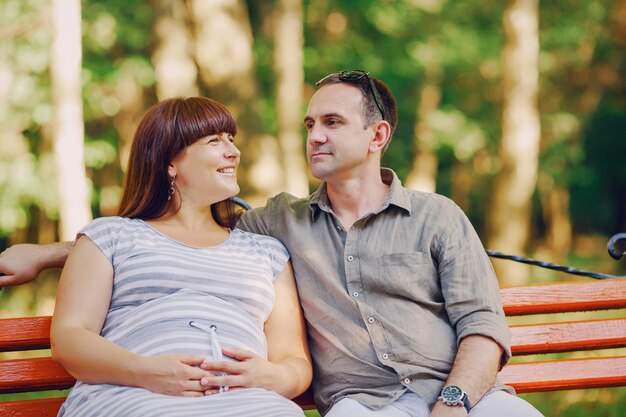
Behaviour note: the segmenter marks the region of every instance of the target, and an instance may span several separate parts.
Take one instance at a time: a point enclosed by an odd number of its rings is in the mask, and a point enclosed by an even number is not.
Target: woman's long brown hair
[[[171,181],[168,172],[168,167],[172,160],[189,145],[206,136],[225,132],[234,136],[237,132],[237,126],[232,116],[226,107],[217,101],[203,97],[189,97],[168,99],[158,103],[149,109],[139,124],[131,148],[127,172],[124,181],[122,197],[118,212],[119,216],[146,220],[158,218],[165,214],[174,200],[167,200]],[[222,226],[233,228],[241,212],[241,208],[228,199],[211,205],[211,210],[216,221]]]

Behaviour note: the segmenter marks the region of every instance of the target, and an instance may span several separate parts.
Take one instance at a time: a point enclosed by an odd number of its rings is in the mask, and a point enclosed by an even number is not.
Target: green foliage
[[[494,3],[487,7],[476,1],[414,0],[372,1],[359,2],[358,8],[350,1],[317,2],[307,9],[305,33],[306,42],[305,59],[307,81],[312,84],[327,73],[348,68],[365,68],[386,82],[394,93],[398,104],[399,122],[392,144],[384,156],[383,164],[394,167],[401,179],[406,178],[411,168],[417,144],[436,153],[440,163],[437,180],[437,192],[452,196],[452,167],[458,163],[464,164],[477,179],[476,194],[483,196],[488,186],[495,164],[489,163],[480,165],[481,170],[476,170],[474,161],[478,152],[485,150],[495,153],[500,133],[499,87],[500,79],[499,55],[504,40],[501,25],[504,4]],[[441,93],[441,101],[437,112],[426,120],[433,134],[431,138],[415,138],[415,126],[420,92],[429,72],[433,73]],[[470,197],[469,215],[473,220],[485,216],[483,200]],[[488,153],[482,160],[490,159]]]
[[[527,400],[546,416],[575,417],[619,417],[623,416],[623,411],[626,404],[626,387],[616,387],[616,388],[550,392],[542,393],[524,394],[520,396]]]
[[[58,219],[58,201],[49,135],[48,131],[53,115],[49,75],[49,62],[52,34],[48,0],[5,0],[0,5],[0,26],[4,29],[0,46],[0,123],[4,130],[0,139],[2,150],[0,154],[0,236],[7,236],[16,229],[28,226],[32,221],[30,214],[34,206],[42,209],[51,220]],[[114,118],[122,108],[116,90],[125,78],[131,78],[144,88],[149,89],[154,85],[153,69],[149,57],[149,48],[152,38],[150,29],[152,10],[148,2],[109,1],[83,1],[83,75],[84,111],[86,138],[86,164],[88,169],[102,169],[111,164],[120,168],[117,159],[120,148],[120,134],[115,128]],[[100,206],[101,185],[97,180],[94,184],[94,207]]]
[[[15,229],[27,226],[30,221],[30,207],[37,205],[47,212],[53,219],[56,215],[56,197],[52,191],[56,187],[49,174],[50,164],[50,155],[43,145],[42,129],[50,122],[52,112],[50,103],[49,80],[47,75],[50,45],[50,30],[45,24],[45,1],[34,1],[7,0],[0,3],[0,25],[3,29],[0,40],[0,124],[2,128],[0,135],[0,223],[0,236],[7,236]]]
[[[550,177],[557,186],[568,188],[571,193],[571,212],[575,232],[612,234],[626,229],[626,205],[625,201],[626,187],[624,164],[626,158],[625,137],[626,97],[623,84],[617,81],[623,78],[626,67],[625,53],[626,45],[619,39],[624,30],[615,20],[618,14],[618,1],[568,1],[541,2],[541,39],[542,53],[540,62],[542,95],[539,99],[544,134],[540,169]]]
[[[107,215],[115,213],[122,175],[119,157],[123,146],[122,135],[119,130],[122,115],[125,97],[124,88],[140,88],[149,99],[149,103],[154,102],[154,86],[155,82],[154,69],[150,60],[150,48],[152,40],[151,24],[153,17],[153,10],[148,2],[126,2],[121,0],[93,1],[82,1],[83,33],[83,89],[85,132],[85,164],[93,183],[92,194],[92,206],[95,216],[99,216],[104,209]]]
[[[452,167],[461,163],[474,179],[469,211],[471,219],[485,218],[487,206],[484,202],[497,167],[495,157],[500,136],[501,82],[500,54],[504,40],[502,17],[505,4],[497,3],[486,7],[476,0],[363,0],[357,5],[347,0],[304,2],[306,95],[312,91],[314,82],[326,74],[343,68],[366,68],[389,84],[399,103],[399,123],[394,142],[384,158],[384,164],[394,167],[402,179],[408,175],[417,146],[434,151],[441,162],[437,182],[439,192],[452,193]],[[623,108],[625,99],[618,81],[624,78],[624,44],[619,42],[621,30],[616,18],[617,0],[601,1],[559,0],[540,3],[540,105],[543,139],[540,170],[557,186],[572,189],[572,211],[581,231],[615,231],[624,227],[623,178],[620,171],[624,150],[614,144],[622,130],[623,112],[606,110],[609,100],[614,108]],[[46,0],[6,0],[0,4],[3,41],[0,45],[0,75],[4,81],[0,94],[0,120],[6,128],[1,157],[0,198],[4,210],[0,218],[0,235],[29,224],[29,207],[40,207],[54,220],[57,210],[49,141],[45,136],[52,117],[48,71],[51,34]],[[143,90],[147,104],[154,101],[154,71],[150,59],[154,12],[149,2],[83,1],[83,83],[87,166],[94,179],[94,208],[100,205],[102,187],[97,171],[120,171],[119,155],[121,147],[118,119],[124,105],[119,91],[129,80]],[[276,127],[273,21],[276,2],[248,2],[259,91],[255,104],[263,131],[274,134]],[[442,94],[438,111],[425,121],[433,134],[430,138],[414,138],[420,90],[429,76]],[[594,227],[594,206],[589,201],[598,201],[605,209]],[[612,139],[604,147],[594,146],[598,135]],[[602,128],[604,121],[615,127],[609,130]],[[613,149],[604,155],[598,149]]]
[[[581,168],[578,176],[574,178],[572,189],[572,216],[578,232],[590,233],[599,232],[609,235],[626,230],[626,169],[626,142],[625,138],[626,126],[626,102],[623,96],[615,93],[608,93],[600,103],[596,112],[591,118],[583,135],[583,146],[584,158],[581,162]]]

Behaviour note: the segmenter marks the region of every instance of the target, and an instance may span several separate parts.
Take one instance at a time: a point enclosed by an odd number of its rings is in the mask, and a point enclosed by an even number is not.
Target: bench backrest
[[[513,360],[498,374],[501,381],[512,386],[520,393],[558,390],[626,386],[626,357],[615,354],[573,359],[538,360],[530,355],[626,347],[626,317],[603,318],[581,321],[555,321],[553,313],[557,313],[556,318],[567,317],[560,313],[622,309],[626,308],[626,280],[615,279],[580,283],[565,283],[506,288],[500,290],[505,312],[508,317],[534,315],[531,325],[511,325]],[[76,381],[61,366],[50,358],[48,351],[43,351],[42,357],[0,361],[0,393],[10,393],[68,389]],[[49,348],[50,317],[0,319],[0,351],[19,351]],[[62,398],[0,402],[0,415],[13,417],[22,416],[54,416],[63,400]],[[314,408],[311,393],[307,392],[296,400],[305,409]]]

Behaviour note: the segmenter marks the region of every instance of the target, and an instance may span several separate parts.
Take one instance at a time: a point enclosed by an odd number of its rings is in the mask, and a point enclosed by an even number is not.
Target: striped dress
[[[223,244],[207,248],[190,247],[168,237],[141,220],[116,217],[96,219],[79,232],[92,240],[112,263],[114,277],[111,304],[100,335],[131,351],[148,356],[176,353],[205,354],[209,360],[214,357],[216,344],[250,350],[263,357],[267,357],[267,346],[263,330],[264,324],[274,304],[273,280],[285,266],[289,256],[283,245],[275,239],[234,229]],[[57,416],[157,417],[232,416],[302,416],[303,412],[296,404],[273,392],[258,388],[239,389],[202,397],[180,397],[158,394],[140,388],[101,384],[86,384],[78,381]]]

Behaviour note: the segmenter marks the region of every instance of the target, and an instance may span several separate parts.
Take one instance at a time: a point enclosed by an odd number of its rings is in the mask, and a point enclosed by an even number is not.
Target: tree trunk
[[[552,178],[542,175],[538,183],[538,187],[543,210],[543,218],[546,225],[546,244],[549,251],[551,260],[557,263],[564,263],[565,258],[571,247],[572,233],[572,228],[569,215],[569,192],[566,188],[560,187],[555,187],[554,182]]]
[[[531,214],[531,198],[536,184],[540,136],[540,125],[537,105],[539,40],[538,35],[538,0],[510,0],[504,15],[504,26],[506,37],[502,60],[503,72],[503,102],[502,135],[500,150],[501,171],[495,182],[491,212],[489,219],[489,248],[503,252],[518,255],[524,254],[529,235]],[[494,263],[501,282],[508,284],[525,284],[529,279],[528,269],[513,263]]]
[[[158,100],[181,96],[199,96],[198,83],[198,72],[193,56],[193,36],[189,29],[190,19],[188,8],[185,0],[151,0],[154,13],[153,29],[155,44],[151,59],[155,70],[156,92]],[[146,105],[144,97],[145,91],[133,73],[127,71],[120,74],[116,87],[116,95],[120,102],[120,111],[115,115],[114,124],[120,135],[120,148],[119,157],[122,170],[126,170],[130,149],[138,123],[145,112]],[[111,201],[104,201],[101,205],[101,213],[111,214],[117,204],[113,205]],[[115,187],[116,180],[109,184],[103,184],[104,187]]]
[[[474,185],[474,178],[472,174],[470,166],[455,159],[452,166],[452,186],[451,199],[465,212],[469,212],[470,208],[470,197],[472,189]]]
[[[275,43],[274,52],[274,69],[277,76],[277,89],[276,94],[278,122],[278,139],[282,153],[282,166],[285,173],[285,191],[300,197],[304,197],[309,194],[307,169],[303,141],[301,136],[302,116],[301,112],[304,80],[303,61],[303,31],[302,0],[279,0],[275,24],[274,39]]]
[[[184,0],[152,0],[153,8],[155,14],[154,27],[154,36],[156,44],[152,58],[155,70],[157,96],[159,100],[180,96],[195,96],[199,95],[198,84],[198,71],[193,56],[193,37],[190,29],[190,18],[188,9]]]
[[[235,142],[242,152],[240,172],[246,175],[239,175],[239,182],[242,189],[242,195],[252,206],[264,204],[267,197],[284,189],[285,174],[282,169],[278,143],[274,137],[262,134],[262,125],[256,100],[258,96],[252,46],[252,35],[247,7],[243,0],[222,0],[218,2],[201,0],[188,0],[194,25],[195,57],[199,67],[201,80],[208,89],[210,96],[225,104],[237,119],[239,131]]]
[[[131,145],[138,125],[146,110],[146,104],[144,98],[144,88],[133,74],[128,71],[121,73],[115,87],[116,96],[119,100],[120,104],[120,109],[114,118],[114,124],[120,135],[119,157],[120,165],[123,171],[126,171]],[[110,187],[117,183],[116,178],[111,178]],[[108,207],[109,210],[113,207]]]
[[[61,227],[60,238],[64,240],[73,240],[78,230],[91,219],[91,214],[84,163],[84,134],[81,86],[82,53],[81,38],[81,9],[80,0],[52,0],[54,35],[51,62],[51,78],[53,106],[55,110],[53,132],[54,151],[58,182]]]
[[[417,109],[416,125],[414,131],[414,141],[416,152],[409,175],[407,176],[406,183],[407,188],[430,192],[436,191],[436,177],[438,165],[438,159],[434,151],[436,139],[428,122],[429,116],[438,109],[441,99],[441,93],[439,85],[441,80],[442,72],[438,59],[434,59],[426,66],[426,79],[420,93],[420,102]],[[439,49],[436,42],[431,39],[430,46],[433,51],[435,57]]]

